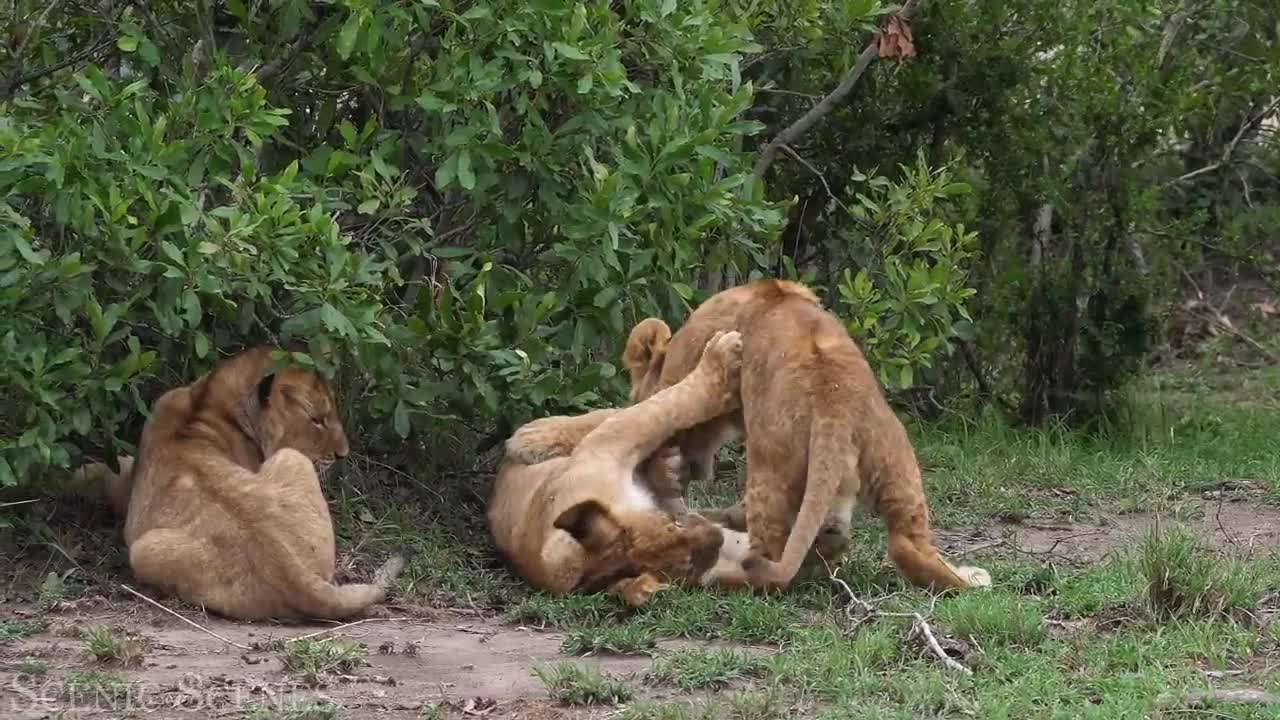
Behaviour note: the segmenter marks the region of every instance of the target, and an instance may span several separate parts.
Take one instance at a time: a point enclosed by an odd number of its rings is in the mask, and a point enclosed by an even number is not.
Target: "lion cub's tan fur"
[[[744,336],[741,411],[730,412],[675,437],[686,464],[686,482],[709,479],[718,447],[739,432],[745,432],[748,476],[745,495],[745,522],[755,554],[746,566],[751,585],[765,588],[786,587],[794,578],[824,530],[818,550],[828,558],[848,547],[852,512],[859,499],[886,522],[889,534],[888,556],[912,584],[939,589],[989,585],[990,577],[980,568],[955,568],[944,560],[932,542],[927,504],[918,463],[904,427],[889,407],[868,364],[840,321],[822,308],[810,289],[788,281],[762,280],[719,293],[703,303],[673,337],[651,318],[634,328],[624,357],[635,388],[661,389],[689,374],[707,337],[724,330],[740,330]],[[682,499],[663,498],[667,507],[683,507]],[[659,372],[656,383],[648,374]]]
[[[697,515],[662,513],[650,491],[655,479],[668,473],[671,458],[659,450],[677,432],[737,408],[742,338],[736,333],[708,334],[687,376],[680,382],[629,408],[599,410],[579,416],[542,418],[522,426],[509,439],[486,515],[496,546],[520,575],[537,587],[555,593],[610,591],[633,606],[643,604],[655,591],[671,582],[730,585],[746,581],[741,566],[748,548],[744,534],[726,530]]]
[[[330,514],[320,487],[317,467],[326,468],[350,449],[329,385],[315,372],[291,367],[272,373],[271,348],[257,348],[229,358],[190,385],[171,390],[159,398],[143,428],[137,459],[121,457],[118,477],[102,464],[87,465],[81,473],[106,481],[113,506],[126,514],[125,535],[131,569],[138,580],[225,616],[243,619],[342,619],[356,614],[385,598],[387,585],[400,571],[404,560],[396,555],[381,567],[373,584],[335,585],[335,540]]]

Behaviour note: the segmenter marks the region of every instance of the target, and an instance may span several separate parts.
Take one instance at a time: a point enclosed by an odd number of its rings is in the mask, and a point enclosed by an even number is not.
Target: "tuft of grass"
[[[12,619],[0,621],[0,642],[6,642],[23,639],[42,632],[48,628],[49,624],[46,620],[41,619],[37,620]]]
[[[938,621],[947,627],[952,634],[962,638],[973,637],[983,645],[1006,646],[1033,648],[1041,643],[1047,635],[1047,629],[1043,621],[1040,603],[1028,598],[997,591],[964,593],[937,603],[935,615]]]
[[[631,688],[619,679],[573,663],[562,663],[554,667],[535,666],[533,672],[543,683],[552,699],[567,705],[579,706],[602,705],[613,705],[629,701],[633,698],[634,694]]]
[[[1141,548],[1142,566],[1145,574],[1147,607],[1157,619],[1229,617],[1238,618],[1250,615],[1266,595],[1267,579],[1262,573],[1253,572],[1243,563],[1233,558],[1222,556],[1185,528],[1174,526],[1166,529],[1154,528],[1144,538]]]
[[[723,687],[735,681],[761,676],[767,667],[764,661],[745,652],[732,649],[702,650],[694,649],[674,652],[660,657],[649,674],[654,681],[672,685],[686,691]]]
[[[696,706],[690,703],[676,702],[657,702],[647,701],[629,704],[619,716],[619,720],[716,720],[717,714],[708,706],[704,705]]]
[[[357,644],[335,639],[307,639],[286,643],[279,655],[285,671],[312,686],[317,685],[323,676],[331,673],[344,674],[349,673],[366,664],[367,658],[366,651]]]
[[[133,667],[140,663],[142,658],[141,643],[132,638],[119,636],[105,625],[92,625],[83,629],[81,636],[91,654],[97,662],[104,664],[113,664],[125,667]]]
[[[45,676],[48,672],[49,666],[46,661],[35,659],[28,659],[16,664],[15,669],[19,677],[25,677],[32,678]]]
[[[245,720],[338,720],[340,708],[331,702],[307,702],[292,704],[282,711],[275,710],[269,706],[258,706],[245,715]]]
[[[120,698],[128,693],[129,687],[127,682],[115,674],[96,671],[77,671],[68,675],[65,682],[65,690],[69,695],[83,697],[87,695],[93,695],[100,698],[111,699]]]
[[[729,697],[727,720],[775,720],[786,717],[788,713],[782,702],[778,693],[771,689],[769,690],[737,693]]]
[[[562,642],[561,652],[571,655],[602,654],[629,655],[646,655],[651,653],[656,644],[656,639],[652,630],[643,626],[631,625],[608,625],[577,628],[570,630]]]

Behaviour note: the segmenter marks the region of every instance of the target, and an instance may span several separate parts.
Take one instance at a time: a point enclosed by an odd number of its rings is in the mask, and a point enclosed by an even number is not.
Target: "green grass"
[[[543,683],[550,697],[557,702],[573,706],[612,705],[626,702],[634,698],[634,692],[626,683],[615,677],[572,663],[562,663],[551,667],[535,666],[532,671]]]
[[[347,641],[335,639],[302,639],[284,644],[279,656],[285,671],[309,685],[317,685],[325,675],[336,674],[348,674],[365,665],[367,661],[367,653],[361,646]]]
[[[116,632],[104,625],[90,625],[80,632],[89,652],[96,661],[103,664],[114,664],[126,667],[131,667],[140,664],[142,659],[142,650],[141,643],[130,637],[117,635]]]
[[[12,619],[0,621],[0,643],[22,639],[42,632],[48,628],[48,621],[41,619],[37,620]]]
[[[603,626],[573,628],[566,635],[561,647],[562,652],[569,655],[585,655],[589,654],[642,655],[649,654],[656,644],[655,633],[647,627],[631,625],[607,625]]]
[[[732,682],[762,675],[766,664],[762,660],[742,651],[731,649],[712,650],[687,650],[669,654],[658,659],[650,675],[655,681],[672,685],[684,690],[714,689],[728,685]]]
[[[883,613],[856,623],[846,612],[848,598],[824,578],[802,582],[781,594],[766,596],[673,587],[635,611],[606,595],[555,597],[529,589],[493,554],[482,519],[488,476],[470,474],[427,481],[359,459],[329,486],[341,554],[363,568],[377,566],[391,550],[405,549],[411,561],[394,591],[409,602],[496,610],[509,623],[562,633],[561,653],[592,658],[532,668],[554,701],[570,705],[626,705],[617,715],[625,720],[766,720],[795,716],[830,718],[1135,719],[1152,717],[1157,697],[1218,687],[1257,687],[1280,693],[1280,625],[1262,622],[1280,606],[1280,560],[1261,550],[1248,559],[1224,554],[1187,528],[1213,519],[1200,505],[1200,492],[1221,489],[1242,508],[1272,508],[1280,501],[1280,401],[1243,401],[1215,381],[1159,376],[1134,391],[1135,405],[1124,421],[1092,436],[1056,428],[1020,430],[991,414],[908,426],[922,464],[935,525],[940,529],[988,528],[998,521],[1065,523],[1140,512],[1161,514],[1160,532],[1111,540],[1117,549],[1092,565],[1000,545],[963,560],[989,569],[996,584],[988,590],[938,597],[910,588],[882,560],[885,547],[881,523],[864,514],[855,519],[853,550],[837,572],[857,596]],[[321,640],[284,644],[280,652],[287,669],[305,677],[350,671],[365,661],[361,649]],[[691,505],[725,504],[740,491],[741,459],[725,452],[719,482],[691,489]],[[601,655],[654,656],[633,684],[586,667]],[[950,671],[911,631],[917,612],[971,675]],[[1200,717],[1280,720],[1280,707],[1218,707]],[[662,640],[708,640],[730,647],[669,650]],[[0,641],[37,631],[15,621],[0,622]],[[423,717],[452,717],[443,705]],[[1232,671],[1217,680],[1204,671]]]
[[[1106,513],[1156,512],[1162,515],[1158,533],[1112,540],[1116,549],[1094,564],[1076,565],[999,546],[966,560],[992,570],[995,588],[935,598],[908,587],[881,562],[885,542],[878,522],[865,516],[855,524],[855,549],[837,575],[885,614],[856,626],[845,617],[845,599],[823,580],[805,583],[770,597],[675,589],[657,595],[649,606],[631,612],[607,596],[554,598],[533,591],[506,608],[516,622],[567,632],[566,649],[594,651],[629,638],[684,638],[774,645],[778,649],[759,654],[734,649],[659,651],[646,677],[649,685],[675,692],[676,697],[632,702],[620,716],[629,720],[690,720],[785,717],[804,707],[805,715],[827,718],[1151,718],[1158,697],[1219,687],[1280,688],[1280,680],[1270,670],[1280,653],[1280,632],[1260,624],[1261,611],[1280,607],[1280,562],[1261,551],[1248,560],[1224,554],[1182,524],[1204,521],[1198,493],[1221,488],[1253,507],[1280,501],[1280,454],[1272,449],[1280,431],[1280,406],[1241,405],[1206,393],[1195,383],[1173,390],[1159,383],[1135,395],[1157,403],[1132,410],[1128,426],[1086,436],[1060,428],[1021,431],[989,415],[974,421],[912,427],[938,527],[990,524],[999,519],[1050,522],[1088,521]],[[933,632],[973,675],[949,671],[912,633],[912,612],[924,614]],[[1277,707],[1223,706],[1204,717],[1280,718]],[[734,480],[694,491],[694,504],[723,504],[738,490]],[[732,456],[720,464],[726,475],[742,470]],[[1235,671],[1221,680],[1209,679],[1205,670]]]
[[[121,698],[127,694],[129,689],[128,683],[117,675],[110,673],[94,670],[73,672],[66,677],[64,687],[67,694],[77,699],[78,702],[91,703],[96,699],[113,700]]]
[[[269,706],[259,706],[252,709],[244,715],[245,720],[337,720],[340,716],[340,708],[335,704],[328,702],[306,702],[292,704],[280,710],[274,709]]]

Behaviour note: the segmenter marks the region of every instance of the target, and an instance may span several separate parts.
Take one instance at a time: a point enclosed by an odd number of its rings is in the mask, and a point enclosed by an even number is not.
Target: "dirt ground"
[[[986,549],[1006,548],[1048,561],[1077,566],[1095,564],[1119,548],[1131,548],[1141,541],[1142,536],[1159,523],[1167,524],[1174,519],[1222,551],[1250,559],[1263,557],[1280,549],[1280,508],[1249,499],[1226,499],[1213,490],[1201,498],[1184,503],[1178,517],[1147,512],[1123,514],[1101,513],[1091,522],[1026,521],[1018,522],[997,522],[985,527],[962,531],[938,531],[939,543],[947,554],[967,554]]]
[[[560,653],[562,636],[468,611],[385,609],[382,616],[345,627],[321,624],[301,626],[237,623],[206,616],[189,617],[223,639],[215,638],[142,601],[89,597],[61,604],[45,615],[50,627],[23,639],[0,641],[0,717],[28,719],[55,717],[238,717],[261,704],[284,708],[296,703],[329,700],[343,708],[342,717],[419,718],[427,707],[437,704],[448,718],[579,718],[612,716],[618,709],[570,709],[553,704],[532,668],[537,664],[568,659]],[[1159,519],[1153,514],[1102,515],[1095,523],[1001,523],[971,531],[940,531],[939,540],[949,554],[962,555],[981,551],[1026,553],[1050,561],[1076,564],[1097,562],[1116,547],[1128,545]],[[1280,549],[1280,509],[1247,500],[1221,502],[1209,496],[1187,508],[1183,521],[1225,550],[1258,556]],[[324,631],[366,646],[369,665],[314,689],[291,680],[271,642]],[[142,664],[131,668],[105,668],[129,681],[129,694],[116,699],[67,691],[70,674],[98,669],[78,631],[89,624],[103,624],[141,643]],[[575,661],[627,679],[638,688],[652,660],[642,657],[586,657]],[[38,619],[42,615],[32,604],[0,604],[0,619]],[[48,671],[36,678],[25,674],[32,660],[45,662]],[[671,691],[644,685],[644,699],[661,699]],[[696,646],[702,643],[663,642],[658,650]]]

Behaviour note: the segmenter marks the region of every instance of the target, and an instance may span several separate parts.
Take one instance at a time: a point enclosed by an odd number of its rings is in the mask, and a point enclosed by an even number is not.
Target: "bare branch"
[[[92,46],[59,62],[22,75],[13,80],[7,87],[1,88],[0,97],[6,97],[10,96],[23,86],[36,81],[61,70],[79,63],[92,57],[115,42],[117,36],[113,35],[100,41]]]
[[[1166,186],[1179,184],[1204,174],[1213,172],[1230,164],[1238,147],[1246,135],[1257,127],[1280,108],[1280,94],[1274,98],[1259,112],[1248,117],[1241,124],[1233,138],[1224,148],[1219,160],[1193,171],[1187,173],[1165,183]]]
[[[13,53],[12,57],[16,63],[21,63],[26,51],[27,47],[31,41],[38,33],[44,25],[48,17],[52,11],[62,4],[63,0],[55,0],[48,4],[40,15],[35,21],[27,27],[25,36],[22,41]]]
[[[859,56],[854,65],[838,86],[827,95],[816,105],[792,124],[776,135],[764,148],[753,170],[754,181],[761,181],[776,158],[778,152],[785,146],[793,144],[840,104],[848,96],[871,63],[878,57],[881,33],[877,32]],[[897,12],[897,16],[903,20],[909,20],[914,10],[915,0],[906,0]]]

